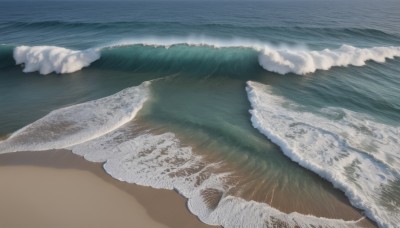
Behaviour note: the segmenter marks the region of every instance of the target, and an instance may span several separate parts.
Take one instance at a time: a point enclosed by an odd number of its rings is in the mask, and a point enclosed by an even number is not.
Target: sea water
[[[368,226],[395,227],[400,220],[400,128],[400,4],[395,1],[277,1],[255,2],[164,2],[2,2],[0,9],[0,134],[9,137],[0,144],[0,153],[42,149],[67,148],[93,162],[104,162],[104,169],[116,179],[158,188],[174,189],[187,198],[189,209],[205,223],[229,227],[310,226]]]

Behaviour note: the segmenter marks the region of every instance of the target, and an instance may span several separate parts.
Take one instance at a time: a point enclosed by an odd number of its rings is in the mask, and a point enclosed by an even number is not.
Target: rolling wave
[[[166,38],[148,37],[140,39],[128,40],[103,46],[98,48],[79,51],[53,46],[19,46],[14,48],[14,58],[17,64],[24,64],[24,72],[38,71],[42,74],[54,73],[71,73],[88,66],[102,56],[97,66],[115,68],[130,69],[167,70],[178,71],[183,69],[187,70],[199,68],[199,69],[226,70],[238,68],[244,71],[253,70],[260,70],[260,66],[267,71],[283,74],[292,73],[302,75],[313,73],[318,70],[328,70],[333,67],[362,66],[371,61],[382,63],[388,59],[392,59],[400,56],[400,47],[383,47],[359,48],[348,45],[343,45],[337,49],[312,50],[302,47],[289,47],[285,46],[275,47],[258,41],[241,39],[223,40],[207,38]]]

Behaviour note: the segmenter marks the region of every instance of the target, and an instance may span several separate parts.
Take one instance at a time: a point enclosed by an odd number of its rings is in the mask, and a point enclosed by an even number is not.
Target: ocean
[[[119,180],[155,188],[174,189],[187,199],[188,209],[204,223],[229,227],[397,227],[400,220],[400,1],[347,1],[287,0],[281,1],[213,1],[39,2],[0,2],[0,138],[0,153],[66,148],[92,162],[102,162],[107,173]]]

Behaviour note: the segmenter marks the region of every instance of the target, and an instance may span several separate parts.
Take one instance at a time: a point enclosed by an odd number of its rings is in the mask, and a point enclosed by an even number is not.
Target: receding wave
[[[0,144],[0,153],[5,152],[33,150],[43,150],[63,148],[77,144],[96,138],[113,130],[133,119],[149,96],[149,88],[150,82],[143,82],[140,86],[128,88],[116,94],[100,99],[59,109],[51,112],[44,117],[12,134],[8,139]]]
[[[263,69],[280,74],[292,73],[302,75],[313,73],[318,70],[328,70],[333,67],[362,66],[371,61],[382,63],[388,59],[392,59],[400,56],[400,47],[383,47],[359,48],[348,45],[343,45],[336,49],[310,50],[304,47],[284,46],[277,47],[257,41],[242,39],[223,40],[206,37],[202,38],[191,37],[185,38],[169,38],[147,37],[140,39],[133,39],[110,44],[94,49],[80,50],[72,50],[60,47],[48,46],[19,46],[14,48],[14,57],[16,64],[23,64],[24,72],[31,72],[38,71],[42,74],[57,73],[72,73],[88,66],[99,59],[97,66],[109,68],[136,69],[155,71],[159,70],[176,71],[195,69],[208,70],[212,72],[222,71],[226,73],[238,71],[242,72],[255,71]]]
[[[349,227],[355,226],[358,221],[347,221],[321,218],[295,213],[286,214],[269,206],[268,204],[249,201],[233,196],[228,193],[230,187],[226,181],[231,173],[221,173],[217,171],[221,163],[206,163],[202,157],[193,153],[192,148],[183,146],[173,133],[165,133],[160,135],[144,134],[119,144],[105,161],[104,168],[110,175],[119,180],[156,188],[175,189],[188,199],[188,207],[191,212],[199,217],[201,221],[211,225],[221,225],[225,227],[266,227],[284,225],[290,227],[301,226],[299,227],[326,226]],[[86,144],[84,151],[88,152]]]
[[[140,129],[132,119],[148,97],[149,83],[144,83],[139,86],[126,89],[114,95],[97,100],[56,110],[39,120],[23,128],[4,141],[0,142],[0,153],[23,151],[45,150],[55,148],[66,148],[92,162],[104,162],[104,167],[107,173],[119,180],[156,188],[175,189],[188,199],[188,207],[192,213],[198,216],[200,220],[208,224],[219,225],[226,227],[270,227],[277,226],[300,227],[317,227],[321,226],[340,227],[355,227],[362,219],[355,221],[346,221],[339,219],[320,218],[295,212],[285,213],[273,208],[269,204],[252,201],[247,201],[230,193],[235,183],[231,181],[237,174],[224,170],[223,161],[211,161],[206,159],[200,154],[196,154],[190,146],[182,144],[175,134],[168,132],[153,132],[148,128]]]
[[[299,106],[284,98],[273,94],[271,87],[255,82],[249,82],[246,89],[252,108],[251,113],[253,126],[275,143],[280,146],[284,154],[302,166],[313,171],[331,182],[338,188],[343,190],[354,206],[364,210],[369,217],[377,222],[381,227],[396,227],[400,222],[400,196],[398,186],[400,182],[400,157],[399,153],[400,144],[398,137],[400,133],[400,128],[378,123],[369,117],[340,108],[329,108],[323,109],[318,113],[312,113],[299,110]]]

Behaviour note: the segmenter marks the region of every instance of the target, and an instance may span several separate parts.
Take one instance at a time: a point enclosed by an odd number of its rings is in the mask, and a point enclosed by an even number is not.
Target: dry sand
[[[15,228],[25,227],[38,228],[55,227],[59,228],[118,227],[146,227],[157,228],[166,227],[183,228],[191,227],[195,228],[212,227],[202,223],[186,209],[186,200],[174,191],[155,189],[122,182],[114,179],[103,171],[102,164],[89,162],[65,149],[56,151],[32,152],[23,152],[0,155],[0,227]]]

